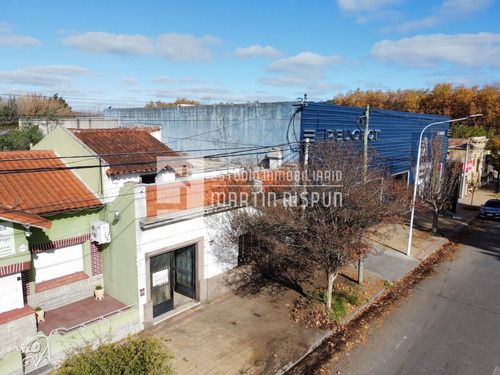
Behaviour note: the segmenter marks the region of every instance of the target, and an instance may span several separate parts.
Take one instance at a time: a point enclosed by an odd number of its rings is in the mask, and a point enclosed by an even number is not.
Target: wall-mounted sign
[[[152,287],[155,287],[161,285],[168,284],[169,280],[169,268],[153,273],[152,278]]]
[[[364,136],[364,130],[356,129],[334,129],[336,130],[329,129],[325,129],[325,138],[326,138],[338,141],[361,140],[363,140]],[[368,135],[368,140],[378,140],[378,135],[379,137],[380,130],[369,130]]]
[[[338,141],[362,141],[364,138],[364,130],[356,129],[317,129],[313,130],[304,130],[304,138],[312,138],[321,137],[323,132],[323,139],[326,139]],[[373,129],[368,131],[368,141],[375,141],[379,139],[379,135],[381,131],[377,129]]]
[[[13,224],[8,222],[2,222],[0,225],[0,257],[4,257],[15,254],[16,249],[15,248],[15,244]]]
[[[473,161],[469,161],[464,165],[463,163],[462,167],[462,171],[463,173],[465,168],[465,171],[469,171],[473,169]]]

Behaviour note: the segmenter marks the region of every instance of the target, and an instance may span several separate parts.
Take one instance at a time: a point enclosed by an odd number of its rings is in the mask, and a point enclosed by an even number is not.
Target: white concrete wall
[[[121,174],[110,176],[107,175],[106,172],[109,168],[103,168],[102,175],[104,198],[105,203],[110,203],[118,196],[121,189],[126,183],[130,183],[141,184],[141,174],[137,173]],[[161,171],[158,175],[156,179],[157,183],[167,182],[175,180],[175,172],[170,170],[166,171]]]
[[[198,216],[185,220],[168,223],[149,229],[142,229],[140,224],[146,217],[146,196],[145,189],[147,185],[140,184],[135,186],[137,249],[138,289],[147,290],[147,276],[146,259],[148,255],[163,250],[170,250],[197,243],[201,240],[203,248],[203,259],[197,258],[198,268],[203,270],[197,276],[203,290],[207,290],[207,280],[219,276],[237,264],[237,249],[223,249],[214,238],[219,232],[217,226],[223,219],[224,213],[207,216]],[[148,301],[148,292],[139,297],[140,324],[144,325],[144,311],[143,307]],[[209,293],[204,293],[202,298],[208,298]]]

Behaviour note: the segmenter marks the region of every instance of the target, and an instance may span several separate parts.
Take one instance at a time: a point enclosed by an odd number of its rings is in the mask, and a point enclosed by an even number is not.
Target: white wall
[[[104,195],[104,199],[105,203],[109,203],[118,197],[120,189],[127,183],[141,184],[141,174],[137,173],[119,174],[111,176],[106,175],[106,171],[110,168],[103,168],[102,173],[103,187]],[[175,172],[170,170],[166,171],[161,171],[158,175],[156,179],[157,183],[173,181],[175,180]]]
[[[208,216],[199,216],[189,219],[170,223],[166,222],[158,227],[147,229],[141,229],[141,223],[146,217],[145,185],[137,185],[135,189],[136,211],[137,266],[138,272],[138,289],[147,290],[147,280],[146,255],[166,249],[173,249],[196,243],[201,239],[203,244],[203,259],[198,259],[203,270],[201,283],[211,278],[220,275],[237,264],[237,249],[227,252],[222,249],[214,240],[217,229],[217,225],[225,214],[221,213]],[[146,292],[144,296],[139,296],[140,314],[141,324],[144,324],[144,314],[142,306],[148,302],[148,296]]]

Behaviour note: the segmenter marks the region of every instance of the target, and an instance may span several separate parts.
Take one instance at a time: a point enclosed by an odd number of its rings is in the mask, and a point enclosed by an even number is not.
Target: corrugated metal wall
[[[416,162],[418,141],[420,133],[425,126],[431,123],[449,120],[449,117],[382,110],[370,109],[369,126],[370,134],[369,147],[376,150],[377,155],[382,158],[390,173],[395,174],[406,172],[413,168]],[[363,142],[363,137],[357,125],[358,118],[364,116],[365,108],[351,107],[313,103],[307,103],[302,112],[301,133],[301,139],[304,140],[304,134],[314,134],[316,139],[333,139],[337,138],[352,142]],[[425,131],[424,136],[430,138],[434,134],[444,135],[443,148],[443,155],[446,155],[448,143],[446,131],[449,127],[448,122],[431,126]],[[363,124],[360,129],[365,129]]]

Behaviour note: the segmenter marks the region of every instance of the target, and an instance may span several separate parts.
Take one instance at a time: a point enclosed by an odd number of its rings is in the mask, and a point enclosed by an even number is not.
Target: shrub
[[[303,324],[309,327],[313,327],[325,329],[330,329],[335,326],[335,322],[339,323],[353,308],[361,305],[362,301],[356,286],[350,286],[339,284],[334,286],[332,297],[332,307],[328,310],[325,305],[327,300],[327,292],[322,288],[318,288],[308,293],[307,297],[300,297],[296,303],[290,308],[290,316],[295,322]]]
[[[97,349],[90,343],[76,349],[65,360],[56,372],[59,375],[85,375],[89,374],[100,375],[116,375],[120,374],[127,375],[155,374],[168,375],[174,373],[171,362],[173,357],[169,355],[162,341],[154,337],[130,337],[118,343],[102,343]]]
[[[339,322],[349,313],[349,305],[355,306],[359,306],[361,302],[359,295],[357,291],[354,287],[347,287],[343,285],[339,285],[335,287],[332,296],[332,307],[330,312],[330,316],[332,320]]]

